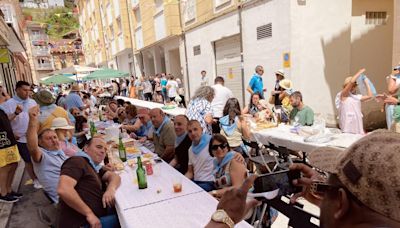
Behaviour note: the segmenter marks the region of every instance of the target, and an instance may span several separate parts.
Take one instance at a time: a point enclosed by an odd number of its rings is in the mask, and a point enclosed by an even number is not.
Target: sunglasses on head
[[[214,145],[212,145],[211,149],[214,151],[218,149],[219,148],[224,149],[228,146],[227,145],[225,142],[224,144]]]

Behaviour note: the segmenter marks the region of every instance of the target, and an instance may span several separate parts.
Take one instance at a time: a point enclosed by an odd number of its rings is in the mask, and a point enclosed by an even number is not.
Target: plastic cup
[[[176,193],[178,193],[182,191],[182,179],[179,177],[175,177],[177,178],[173,178],[172,185],[173,183],[173,191]]]

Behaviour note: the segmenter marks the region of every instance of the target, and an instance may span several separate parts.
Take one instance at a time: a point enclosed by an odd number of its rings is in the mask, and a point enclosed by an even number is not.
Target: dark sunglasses
[[[214,145],[211,146],[211,150],[215,151],[216,150],[219,148],[224,149],[228,146],[227,145],[225,142],[224,144]]]

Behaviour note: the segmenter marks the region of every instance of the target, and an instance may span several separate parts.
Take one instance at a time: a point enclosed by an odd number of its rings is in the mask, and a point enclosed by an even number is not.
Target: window
[[[163,11],[163,0],[153,0],[155,1],[156,13],[157,14],[161,11]]]
[[[272,37],[272,23],[271,23],[257,27],[257,40],[264,39],[264,38],[268,38]]]
[[[194,21],[196,17],[196,0],[188,0],[184,2],[183,3],[183,7],[184,13],[183,11],[184,17],[184,21],[185,23],[189,23]]]
[[[114,13],[115,17],[119,17],[120,15],[120,5],[119,0],[115,0],[113,1]]]
[[[139,7],[138,9],[134,10],[135,19],[137,24],[136,28],[137,27],[141,26],[141,12]]]
[[[380,25],[385,25],[387,20],[387,12],[383,12],[383,11],[381,12],[366,12],[365,20],[365,24]]]
[[[110,25],[109,29],[110,31],[110,39],[113,40],[114,38],[114,32],[113,25]]]
[[[231,0],[214,0],[214,2],[215,10],[217,11],[231,4]]]
[[[133,8],[137,7],[137,6],[139,2],[139,0],[131,0],[131,3]]]
[[[193,54],[194,56],[199,55],[201,54],[201,50],[200,45],[196,45],[198,46],[194,46],[193,49]]]
[[[120,17],[116,19],[117,23],[117,25],[118,29],[117,34],[122,34],[123,30],[122,29],[122,25],[121,18]]]
[[[4,15],[4,19],[6,23],[12,23],[13,19],[11,6],[9,5],[4,5],[6,4],[2,5],[1,4],[0,8]]]

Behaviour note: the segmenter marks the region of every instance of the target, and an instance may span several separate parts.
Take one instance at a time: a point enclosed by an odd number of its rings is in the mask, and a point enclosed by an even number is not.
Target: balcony
[[[46,56],[50,55],[50,49],[47,47],[43,48],[32,48],[32,55],[35,56]]]
[[[35,63],[35,66],[36,70],[54,70],[53,65],[51,62],[45,62],[43,63]]]

